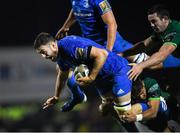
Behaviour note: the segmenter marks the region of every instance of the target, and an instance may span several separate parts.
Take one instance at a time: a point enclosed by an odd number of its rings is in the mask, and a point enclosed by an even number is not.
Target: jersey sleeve
[[[76,62],[85,61],[89,59],[91,48],[92,47],[87,41],[81,40],[83,38],[77,38],[74,36],[68,36],[70,37],[66,37],[65,41],[64,39],[64,43],[63,47],[64,51],[70,59],[71,60],[75,61]]]
[[[79,47],[76,47],[74,54],[75,58],[78,60],[88,60],[90,55],[90,53],[92,46],[87,46],[81,47],[83,46]]]
[[[97,9],[99,14],[102,15],[108,12],[109,11],[111,11],[111,7],[108,1],[109,0],[92,0],[93,6]]]
[[[145,78],[144,81],[145,87],[147,92],[148,100],[160,100],[161,92],[161,90],[156,80],[151,78]]]
[[[179,44],[180,46],[180,33],[176,33],[174,32],[173,34],[173,32],[167,36],[167,39],[166,37],[163,44],[165,45],[168,44],[173,45],[177,47]]]

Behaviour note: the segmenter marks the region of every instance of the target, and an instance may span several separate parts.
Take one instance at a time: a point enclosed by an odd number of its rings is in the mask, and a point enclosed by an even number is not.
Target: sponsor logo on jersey
[[[75,55],[76,59],[83,59],[87,58],[87,49],[85,48],[76,48]]]
[[[176,32],[172,32],[168,34],[164,37],[163,41],[166,42],[172,41],[176,34]]]
[[[151,87],[150,88],[148,91],[149,92],[153,92],[159,89],[159,85],[157,84],[155,84]]]
[[[72,5],[75,5],[75,1],[73,0]]]
[[[111,7],[107,0],[105,0],[101,2],[100,1],[99,5],[103,13],[104,13],[110,10],[111,8]]]
[[[85,14],[77,12],[74,12],[74,14],[75,16],[86,17],[92,16],[92,13]]]
[[[86,8],[90,7],[89,6],[89,0],[83,0],[83,6]]]
[[[125,92],[121,89],[119,89],[117,93],[119,95],[124,93]]]

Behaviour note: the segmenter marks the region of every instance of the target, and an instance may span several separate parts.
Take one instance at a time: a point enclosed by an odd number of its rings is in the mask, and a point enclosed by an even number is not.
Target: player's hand
[[[133,63],[132,63],[128,64],[128,65],[132,66],[131,70],[129,70],[127,74],[129,79],[132,80],[134,79],[134,82],[136,80],[138,76],[142,73],[143,69],[143,66],[142,68],[140,64]]]
[[[86,87],[91,84],[94,80],[88,76],[87,77],[83,77],[79,78],[75,81],[77,81],[77,85],[78,84],[81,86]]]
[[[47,99],[47,100],[43,105],[43,109],[45,109],[57,103],[59,99],[57,98],[59,97],[54,96],[52,97]]]
[[[136,121],[136,115],[131,113],[132,114],[126,113],[128,114],[124,114],[123,120],[127,123],[134,122]]]
[[[69,29],[70,28],[62,27],[57,33],[55,37],[57,40],[58,40],[68,35]]]

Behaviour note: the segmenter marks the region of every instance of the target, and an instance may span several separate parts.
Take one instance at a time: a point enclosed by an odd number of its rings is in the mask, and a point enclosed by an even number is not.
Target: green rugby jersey
[[[180,58],[180,45],[179,47],[180,43],[180,22],[173,20],[171,20],[167,28],[164,32],[160,33],[156,33],[154,32],[152,36],[152,39],[156,41],[157,41],[157,40],[162,42],[162,45],[166,45],[168,44],[173,45],[177,47],[175,51],[171,54],[175,57]]]
[[[169,93],[167,93],[163,91],[162,90],[156,80],[148,77],[149,78],[146,78],[143,80],[145,87],[147,95],[146,101],[147,99],[148,101],[151,100],[160,100],[160,96],[164,97],[166,99],[170,96]]]

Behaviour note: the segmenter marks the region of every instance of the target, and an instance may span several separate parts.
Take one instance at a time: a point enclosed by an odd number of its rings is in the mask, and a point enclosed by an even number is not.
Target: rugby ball
[[[74,69],[74,75],[76,80],[79,78],[88,76],[89,74],[89,70],[87,66],[88,65],[82,64],[78,66]]]

